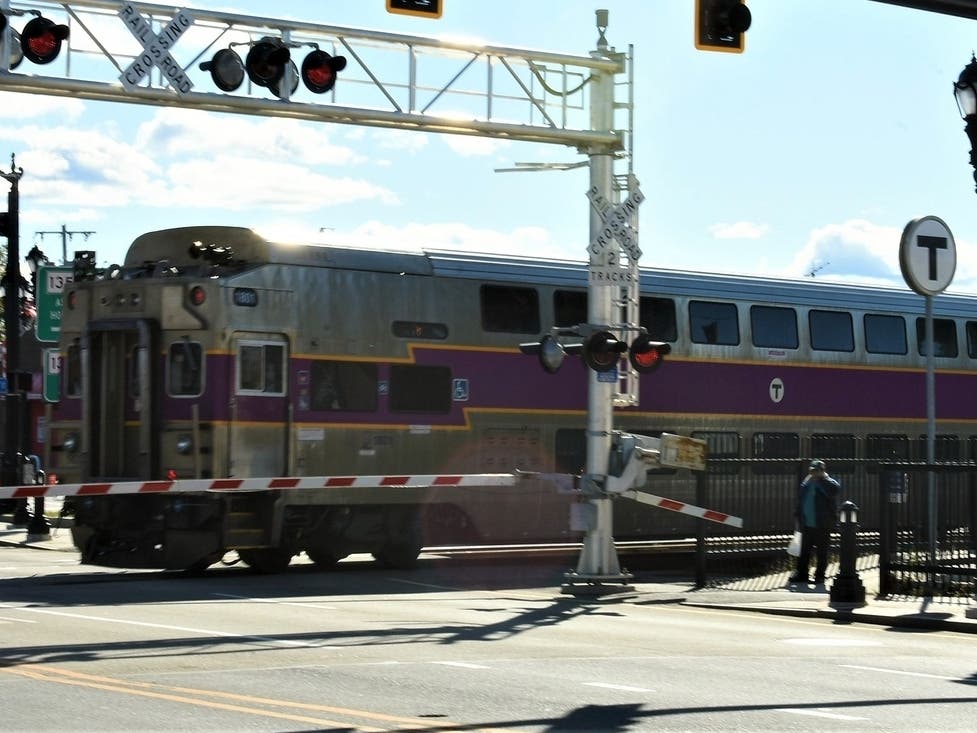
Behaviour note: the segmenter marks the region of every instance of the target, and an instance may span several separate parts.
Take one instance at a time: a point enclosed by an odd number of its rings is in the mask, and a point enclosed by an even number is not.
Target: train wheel
[[[331,550],[321,550],[307,549],[306,553],[319,569],[324,570],[328,570],[334,568],[339,561],[347,556]]]
[[[237,551],[242,560],[255,572],[263,574],[274,574],[284,572],[290,563],[293,554],[290,550],[278,547],[243,549]]]
[[[380,563],[386,567],[397,569],[409,569],[415,567],[421,550],[421,546],[417,544],[408,542],[401,542],[399,543],[391,543],[385,546],[380,550],[373,553],[374,558]]]

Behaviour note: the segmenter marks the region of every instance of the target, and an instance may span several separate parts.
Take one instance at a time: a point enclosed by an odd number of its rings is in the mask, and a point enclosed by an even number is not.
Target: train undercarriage
[[[414,565],[423,545],[422,513],[417,505],[368,505],[338,506],[291,504],[276,492],[255,492],[221,496],[186,494],[175,496],[155,496],[79,497],[70,503],[74,515],[73,542],[80,552],[83,563],[111,567],[202,571],[234,550],[243,562],[259,573],[283,572],[293,557],[303,552],[321,568],[329,568],[352,553],[371,553],[381,564],[402,569]],[[428,520],[441,512],[424,512]]]

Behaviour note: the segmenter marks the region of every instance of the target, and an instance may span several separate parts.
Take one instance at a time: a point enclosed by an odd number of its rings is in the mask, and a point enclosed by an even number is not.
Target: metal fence
[[[935,464],[931,469],[924,463],[881,463],[876,460],[826,459],[829,473],[842,484],[838,502],[851,501],[858,506],[858,553],[862,556],[878,555],[881,594],[974,596],[977,560],[977,464]],[[712,459],[697,481],[697,504],[743,517],[743,529],[701,522],[697,523],[696,581],[705,586],[711,576],[743,576],[759,571],[791,568],[792,562],[785,549],[795,528],[794,517],[797,488],[808,472],[808,461],[761,459]],[[838,535],[834,534],[831,556],[837,562]]]
[[[879,540],[880,574],[880,592],[884,595],[892,594],[958,596],[974,596],[977,568],[977,464],[937,464],[891,463],[881,465],[877,504],[883,509]]]

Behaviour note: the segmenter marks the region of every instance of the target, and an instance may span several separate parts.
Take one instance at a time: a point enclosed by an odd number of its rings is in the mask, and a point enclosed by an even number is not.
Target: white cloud
[[[309,165],[327,165],[348,166],[362,163],[367,159],[349,147],[332,143],[331,136],[336,127],[288,119],[247,117],[239,115],[208,113],[192,110],[167,108],[158,111],[152,119],[139,127],[135,141],[136,146],[155,155],[212,157],[224,153],[275,160],[290,159],[301,160]]]
[[[81,100],[68,97],[60,97],[10,92],[0,92],[0,119],[16,119],[20,120],[36,118],[49,119],[54,116],[72,120],[79,118],[84,111],[85,105]]]
[[[475,228],[459,222],[446,222],[434,224],[411,223],[401,227],[391,226],[375,221],[369,221],[349,232],[327,232],[325,239],[331,243],[380,249],[445,250],[516,255],[534,257],[568,259],[564,245],[553,241],[548,231],[540,227],[521,227],[508,231]]]
[[[849,220],[838,224],[830,224],[812,231],[806,243],[797,253],[783,274],[792,277],[807,275],[816,269],[815,277],[835,280],[851,280],[860,282],[893,284],[902,281],[898,255],[901,229],[880,225],[864,220]]]
[[[732,223],[720,222],[709,227],[710,232],[716,239],[758,239],[764,237],[768,230],[768,225],[744,221]]]
[[[443,142],[454,152],[465,157],[490,156],[510,146],[511,142],[496,138],[462,135],[447,134],[442,136]]]

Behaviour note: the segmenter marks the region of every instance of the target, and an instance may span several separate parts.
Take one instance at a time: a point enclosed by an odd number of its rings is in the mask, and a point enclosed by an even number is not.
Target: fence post
[[[700,589],[707,584],[706,547],[707,522],[701,520],[696,522],[695,578],[695,586]],[[699,507],[709,507],[708,470],[695,472],[696,478],[696,502]]]
[[[891,578],[890,557],[892,542],[890,535],[891,520],[892,514],[890,492],[890,476],[895,473],[881,466],[878,473],[879,479],[878,496],[880,516],[879,527],[879,572],[880,596],[888,596],[891,592]]]

